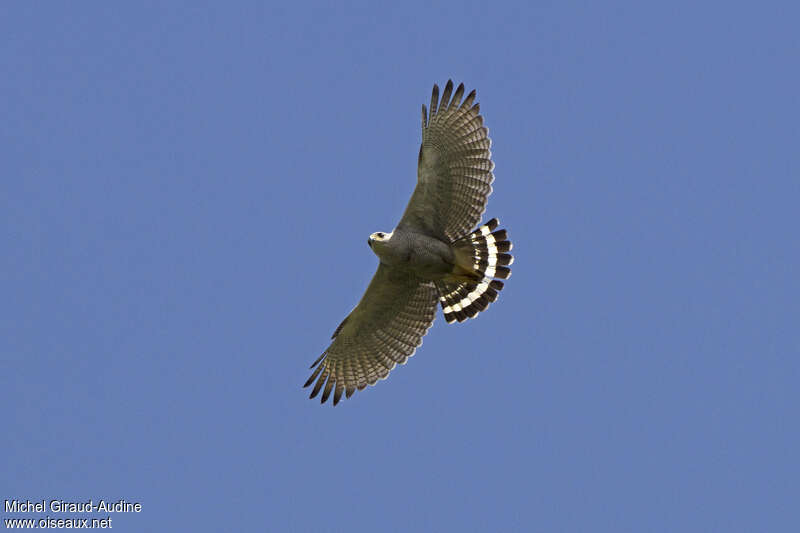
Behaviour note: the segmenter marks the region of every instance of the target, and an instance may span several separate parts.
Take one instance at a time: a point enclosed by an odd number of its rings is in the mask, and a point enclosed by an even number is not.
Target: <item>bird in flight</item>
[[[314,371],[303,387],[314,384],[310,399],[322,391],[321,402],[325,403],[333,390],[333,406],[339,402],[343,393],[348,399],[354,392],[385,378],[397,364],[404,364],[422,343],[422,339],[434,321],[437,303],[441,304],[446,323],[474,318],[496,300],[504,279],[509,277],[513,258],[508,252],[513,248],[505,230],[497,230],[499,222],[494,218],[474,230],[484,212],[494,179],[489,137],[473,90],[463,100],[464,88],[462,83],[453,91],[453,82],[448,81],[439,101],[439,87],[434,84],[429,111],[422,105],[422,140],[418,160],[417,185],[402,217],[394,231],[371,233],[367,243],[380,260],[377,270],[361,300],[333,333],[331,344],[311,366]]]

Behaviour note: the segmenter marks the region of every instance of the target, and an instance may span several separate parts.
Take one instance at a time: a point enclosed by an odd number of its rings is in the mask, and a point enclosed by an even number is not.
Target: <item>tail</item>
[[[436,283],[439,292],[445,320],[449,323],[456,321],[462,322],[468,318],[473,318],[497,299],[498,293],[504,286],[503,282],[492,278],[508,279],[512,271],[507,265],[513,264],[513,257],[508,253],[514,245],[508,240],[506,230],[494,231],[500,222],[495,218],[468,235],[453,242],[452,246],[455,253],[456,261],[454,272]]]

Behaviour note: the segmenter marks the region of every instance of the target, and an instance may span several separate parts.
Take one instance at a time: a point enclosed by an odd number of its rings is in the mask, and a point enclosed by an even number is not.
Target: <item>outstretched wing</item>
[[[343,391],[350,397],[356,389],[360,390],[380,379],[385,379],[396,364],[404,364],[422,342],[422,338],[433,323],[438,299],[438,291],[431,282],[424,282],[412,274],[396,271],[381,263],[360,302],[334,332],[332,343],[311,367],[316,369],[303,387],[307,387],[317,380],[310,397],[314,398],[324,386],[321,402],[325,403],[335,386],[333,405],[338,403]]]
[[[422,141],[420,149],[418,167],[418,183],[400,222],[397,227],[410,229],[451,242],[468,234],[480,220],[492,190],[491,184],[494,179],[490,148],[491,142],[479,111],[479,104],[473,104],[475,97],[474,90],[461,102],[465,87],[461,83],[451,98],[453,83],[448,80],[442,96],[441,104],[438,103],[439,89],[435,84],[433,89],[429,118],[425,105],[422,106]]]

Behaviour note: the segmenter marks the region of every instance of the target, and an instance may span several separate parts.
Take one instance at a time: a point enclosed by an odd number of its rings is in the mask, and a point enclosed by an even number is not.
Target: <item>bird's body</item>
[[[390,233],[377,232],[370,235],[368,243],[380,260],[378,268],[362,299],[334,332],[332,343],[312,365],[315,370],[304,386],[309,386],[316,381],[310,398],[322,391],[321,402],[325,402],[333,390],[335,406],[344,392],[349,398],[353,393],[386,378],[396,364],[404,364],[422,342],[422,338],[433,323],[437,305],[441,304],[447,323],[473,318],[496,300],[504,283],[495,278],[508,279],[513,258],[508,252],[513,248],[505,230],[496,230],[499,222],[494,218],[473,231],[485,209],[493,180],[490,141],[473,91],[462,101],[464,90],[462,83],[453,94],[453,84],[449,80],[439,103],[439,87],[434,84],[429,117],[427,107],[422,107],[423,138],[419,153],[417,186],[397,227]]]
[[[381,263],[394,268],[412,273],[425,280],[432,281],[441,279],[453,269],[455,258],[454,251],[450,245],[434,237],[407,230],[398,229],[391,233],[391,237],[383,240],[375,239],[370,239],[370,245],[373,251],[380,259]]]

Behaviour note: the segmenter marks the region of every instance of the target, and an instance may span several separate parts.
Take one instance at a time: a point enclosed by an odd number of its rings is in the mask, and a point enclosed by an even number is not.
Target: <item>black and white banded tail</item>
[[[504,286],[503,282],[495,278],[507,279],[511,273],[509,266],[513,263],[513,256],[508,253],[514,247],[508,239],[506,229],[495,231],[500,221],[494,218],[468,235],[455,241],[452,245],[459,263],[469,263],[461,267],[469,273],[470,281],[449,278],[436,282],[445,319],[449,323],[456,321],[462,322],[468,318],[473,318],[497,299],[498,293]]]

